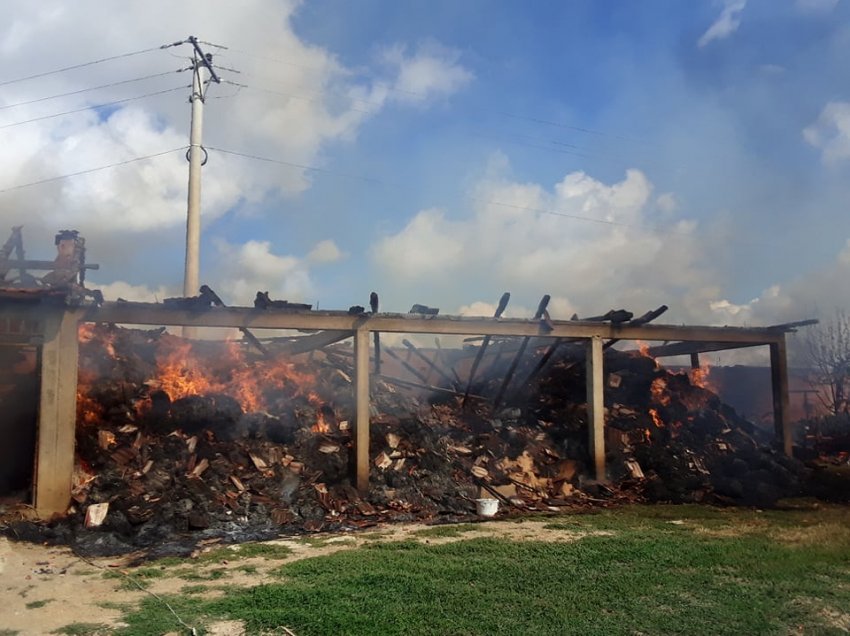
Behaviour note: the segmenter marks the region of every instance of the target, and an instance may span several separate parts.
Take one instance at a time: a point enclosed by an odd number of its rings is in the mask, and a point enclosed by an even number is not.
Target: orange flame
[[[671,401],[671,397],[667,387],[667,380],[663,377],[654,379],[650,387],[651,396],[654,402],[663,406],[669,405]]]
[[[310,403],[319,406],[322,402],[318,396],[304,388],[315,384],[315,379],[311,374],[298,371],[292,363],[278,360],[265,360],[249,363],[238,343],[234,342],[225,343],[220,356],[201,356],[195,350],[192,343],[187,341],[179,341],[175,343],[169,342],[167,347],[161,347],[157,360],[158,371],[157,384],[169,397],[172,401],[186,396],[220,393],[229,395],[238,401],[245,412],[263,411],[269,407],[268,394],[284,394],[290,397],[306,395]]]
[[[692,385],[708,390],[714,390],[713,386],[708,379],[712,368],[707,364],[701,364],[699,368],[694,368],[689,371],[689,377]]]
[[[658,428],[664,428],[665,424],[659,415],[657,410],[653,408],[649,408],[648,412],[652,419],[654,425]]]
[[[323,412],[320,408],[317,412],[317,418],[315,423],[312,427],[312,431],[318,433],[329,433],[331,430],[330,424],[326,420]]]

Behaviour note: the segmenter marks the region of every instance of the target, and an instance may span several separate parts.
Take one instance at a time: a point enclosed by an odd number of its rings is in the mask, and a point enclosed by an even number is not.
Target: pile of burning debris
[[[90,552],[122,552],[141,547],[167,549],[177,536],[247,540],[291,532],[361,528],[387,521],[455,519],[474,514],[476,497],[496,497],[506,510],[553,510],[626,501],[699,501],[766,505],[800,490],[801,465],[759,443],[758,431],[704,386],[698,373],[672,373],[641,352],[606,349],[606,444],[610,481],[590,480],[583,347],[563,343],[538,373],[532,368],[538,357],[511,371],[535,375],[527,389],[494,401],[475,398],[497,392],[505,372],[492,363],[464,401],[456,384],[436,393],[405,387],[384,375],[372,378],[370,491],[358,494],[351,481],[354,446],[353,354],[344,342],[295,356],[275,355],[279,341],[264,342],[265,357],[242,342],[187,341],[165,331],[86,325],[81,328],[76,468],[73,514],[50,526],[51,537]],[[465,365],[460,360],[447,361],[446,381]],[[403,362],[402,354],[392,352],[392,361]],[[414,373],[415,358],[403,364]]]

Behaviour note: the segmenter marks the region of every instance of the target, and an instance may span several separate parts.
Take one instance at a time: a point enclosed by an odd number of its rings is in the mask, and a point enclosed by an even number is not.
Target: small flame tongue
[[[715,390],[708,379],[710,374],[711,368],[708,364],[704,364],[697,368],[691,369],[689,372],[689,377],[692,385],[701,388],[709,390]]]

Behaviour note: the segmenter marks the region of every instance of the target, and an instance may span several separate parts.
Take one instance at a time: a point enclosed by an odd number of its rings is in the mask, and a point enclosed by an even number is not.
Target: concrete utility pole
[[[204,79],[204,70],[209,72],[211,81],[221,83],[212,66],[212,55],[204,53],[195,37],[190,35],[187,42],[193,45],[193,61],[192,70],[193,74],[192,93],[190,98],[191,112],[190,144],[187,156],[189,163],[188,202],[183,296],[188,297],[197,295],[200,283],[199,276],[200,224],[201,168],[206,162],[206,152],[202,145],[203,112],[206,90]],[[193,328],[184,328],[183,333],[185,337],[195,336]]]

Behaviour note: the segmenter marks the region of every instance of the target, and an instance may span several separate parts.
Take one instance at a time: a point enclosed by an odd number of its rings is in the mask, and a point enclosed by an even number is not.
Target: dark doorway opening
[[[32,503],[37,438],[39,394],[38,351],[35,346],[0,346],[0,503]]]

